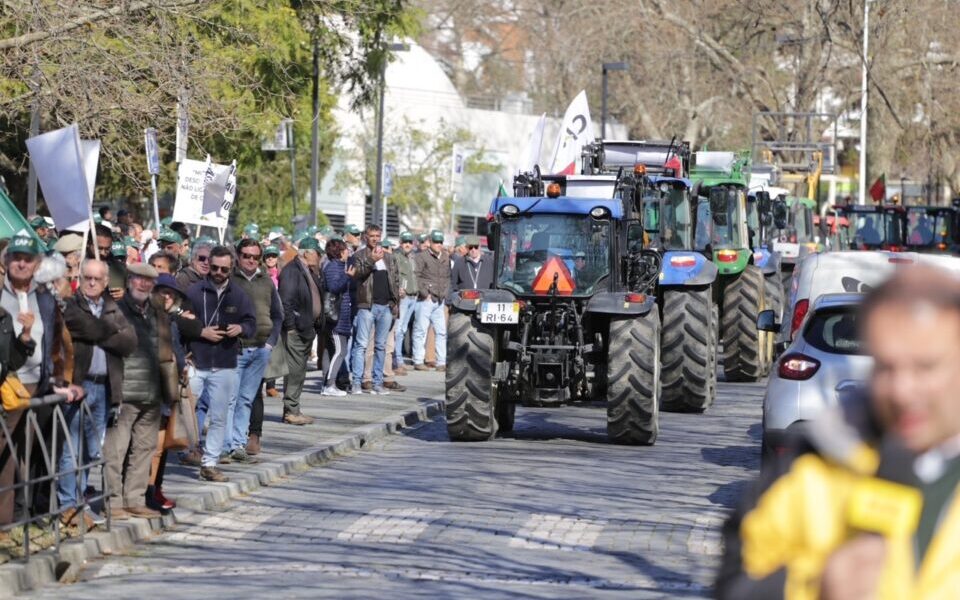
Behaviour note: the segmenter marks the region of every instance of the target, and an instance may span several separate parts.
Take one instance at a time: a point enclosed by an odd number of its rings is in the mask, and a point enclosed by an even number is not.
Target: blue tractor
[[[698,214],[697,195],[690,180],[685,177],[689,169],[690,147],[688,142],[603,141],[587,146],[584,151],[584,173],[594,175],[630,170],[634,172],[635,195],[641,199],[644,213],[644,225],[649,248],[660,253],[662,264],[656,291],[662,323],[661,352],[662,410],[682,412],[703,412],[711,406],[716,397],[718,328],[718,312],[713,289],[719,270],[702,252],[710,242],[708,214]]]
[[[451,440],[480,441],[512,429],[516,405],[548,407],[583,401],[605,401],[607,406],[607,432],[613,443],[653,445],[659,433],[661,326],[654,293],[661,266],[661,253],[646,248],[642,200],[633,170],[611,179],[595,180],[600,191],[609,183],[613,192],[587,196],[574,184],[566,195],[566,177],[542,177],[538,170],[516,176],[513,197],[497,197],[490,206],[488,243],[495,256],[494,289],[462,291],[451,295],[447,345],[446,398],[447,429]]]

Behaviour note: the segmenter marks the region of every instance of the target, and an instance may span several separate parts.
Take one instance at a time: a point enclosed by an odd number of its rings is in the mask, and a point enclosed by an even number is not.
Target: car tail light
[[[481,294],[480,290],[472,289],[474,290],[464,290],[460,292],[461,298],[465,300],[476,300],[481,298]]]
[[[809,299],[801,299],[796,302],[791,322],[791,338],[795,335],[802,323],[809,309]]]
[[[691,267],[696,265],[696,258],[691,255],[682,255],[678,256],[671,256],[670,261],[671,266],[678,267]]]
[[[731,263],[736,262],[738,258],[738,252],[735,250],[718,250],[717,257],[720,262]]]
[[[780,360],[778,370],[779,377],[790,380],[806,380],[813,376],[819,369],[821,362],[811,357],[797,353],[784,355]]]
[[[646,295],[641,293],[627,293],[625,296],[625,301],[631,303],[642,303],[646,301]]]

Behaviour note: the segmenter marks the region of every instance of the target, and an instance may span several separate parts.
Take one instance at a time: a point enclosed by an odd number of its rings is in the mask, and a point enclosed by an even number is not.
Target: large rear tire
[[[709,287],[666,289],[663,293],[662,370],[661,379],[663,383],[661,408],[666,411],[689,412],[703,412],[714,403],[716,392],[716,336],[714,332],[712,291]]]
[[[766,351],[764,338],[757,327],[757,316],[765,308],[764,279],[761,270],[753,265],[747,265],[744,271],[726,285],[723,291],[723,308],[721,318],[721,336],[723,343],[723,364],[726,380],[732,382],[755,381],[763,376]]]
[[[618,444],[639,445],[653,445],[659,433],[660,351],[660,322],[658,310],[651,310],[647,315],[611,318],[609,326],[608,355],[606,364],[608,436],[611,441]]]
[[[452,441],[485,441],[493,438],[498,432],[493,400],[490,396],[494,350],[493,338],[489,330],[475,326],[471,317],[462,313],[453,312],[449,315],[447,344],[446,385],[446,416],[448,435]]]

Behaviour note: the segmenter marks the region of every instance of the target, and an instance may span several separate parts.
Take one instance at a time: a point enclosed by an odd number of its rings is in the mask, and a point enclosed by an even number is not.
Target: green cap
[[[29,222],[30,226],[35,229],[43,227],[49,227],[49,225],[44,217],[40,216],[36,216]]]
[[[307,235],[311,235],[312,236],[318,233],[319,229],[315,225],[311,225],[305,230]]]
[[[467,244],[467,241],[466,236],[457,236],[455,239],[455,246],[462,246]]]
[[[385,239],[381,241],[381,247],[386,248],[392,248],[394,245],[392,241],[388,239]]]
[[[123,238],[123,242],[126,247],[136,248],[139,249],[140,247],[139,243],[131,236],[127,236]]]
[[[286,232],[282,226],[275,226],[270,229],[270,233],[278,233],[284,236],[286,236]]]
[[[259,235],[259,226],[255,223],[251,223],[244,228],[243,233],[249,236],[254,237]]]
[[[99,215],[95,215],[93,219],[95,224],[101,224],[102,222],[102,217],[98,214]]]
[[[353,224],[347,224],[344,228],[344,235],[348,234],[351,235],[356,236],[361,234],[361,229]]]
[[[432,230],[430,237],[431,241],[437,243],[437,242],[441,243],[444,242],[444,232],[437,230]]]
[[[319,242],[315,238],[311,237],[305,237],[301,242],[299,246],[299,250],[313,250],[319,252],[320,248]]]
[[[19,253],[33,255],[37,255],[41,253],[39,243],[36,238],[31,235],[26,231],[21,231],[14,235],[11,239],[7,249],[7,254]]]
[[[328,241],[344,241],[342,236],[338,234],[334,233],[328,239]]]
[[[194,239],[193,246],[203,245],[207,245],[214,246],[218,244],[211,236],[204,235]]]
[[[162,218],[160,222],[161,226],[166,227],[167,227],[172,224],[173,220],[172,217],[167,216],[169,217]]]
[[[408,232],[404,232],[400,234],[400,241],[403,242],[412,242],[414,241],[414,237],[412,233]]]
[[[127,248],[123,241],[116,240],[111,243],[111,255],[118,257],[122,256],[125,257],[127,253]]]
[[[327,225],[322,227],[319,231],[323,236],[328,237],[335,235],[335,231],[334,230],[331,226]]]
[[[278,247],[274,245],[267,245],[263,250],[263,256],[280,256],[280,251]]]
[[[427,233],[420,233],[422,234],[418,234],[417,239],[421,243],[427,240],[429,236],[428,235]]]
[[[170,229],[163,229],[160,234],[158,238],[159,242],[182,244],[183,240],[181,236],[177,232]]]

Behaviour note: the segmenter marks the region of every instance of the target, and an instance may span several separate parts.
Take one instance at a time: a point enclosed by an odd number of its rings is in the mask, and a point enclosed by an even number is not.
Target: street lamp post
[[[384,115],[386,84],[385,86],[385,74],[387,61],[385,56],[381,66],[380,77],[379,103],[377,117],[377,142],[375,188],[374,196],[372,200],[372,223],[382,222],[383,236],[386,237],[387,208],[385,198],[382,193],[383,177],[383,137]],[[403,51],[409,51],[410,45],[403,43],[390,43],[385,46],[385,50],[390,52]]]
[[[607,111],[608,95],[608,71],[625,71],[628,67],[627,63],[623,62],[612,62],[610,63],[602,63],[602,96],[601,119],[601,139],[606,139],[606,133]]]
[[[862,205],[866,204],[866,189],[867,165],[866,161],[867,141],[868,61],[869,17],[869,8],[870,0],[864,0],[864,22],[862,67],[861,100],[860,142],[859,181],[859,190],[858,203]]]

